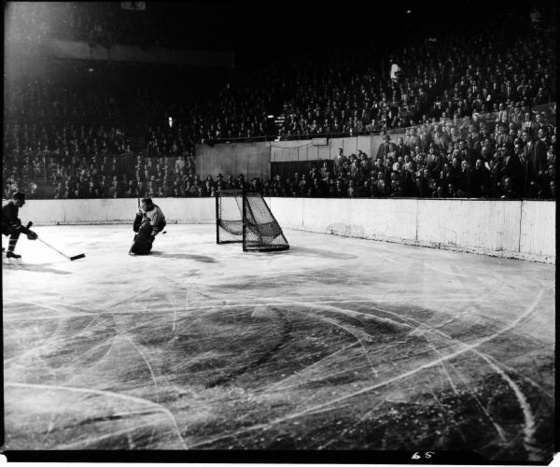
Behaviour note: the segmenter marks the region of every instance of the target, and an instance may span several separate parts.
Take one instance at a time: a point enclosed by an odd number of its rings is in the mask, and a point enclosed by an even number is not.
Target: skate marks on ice
[[[418,250],[381,249],[371,265],[350,247],[347,262],[310,252],[305,255],[249,255],[208,245],[199,254],[216,259],[193,272],[193,264],[177,264],[160,255],[150,286],[123,277],[127,292],[109,287],[115,276],[94,278],[86,293],[75,299],[47,296],[47,301],[7,299],[5,356],[7,448],[55,449],[364,449],[377,450],[475,450],[488,459],[542,459],[551,448],[553,343],[536,337],[537,316],[550,312],[551,289],[520,285],[527,299],[520,300],[507,286],[510,282],[501,268],[505,261],[489,262],[490,267],[476,274],[451,262],[431,261],[425,265]],[[97,280],[106,281],[108,292],[91,301]],[[402,258],[381,269],[385,259],[402,252]],[[432,258],[453,256],[436,252]],[[429,284],[438,283],[437,294]]]
[[[86,388],[37,384],[15,383],[7,383],[5,387],[6,397],[18,402],[7,407],[6,420],[13,419],[11,411],[17,410],[18,430],[24,434],[19,449],[67,449],[71,450],[100,449],[130,449],[150,447],[154,449],[187,449],[173,415],[163,406],[144,399],[123,394]],[[57,407],[73,407],[72,411],[64,410],[52,411],[52,403]],[[13,432],[7,424],[7,446]],[[31,407],[42,407],[42,411],[30,410]],[[72,436],[68,436],[68,430],[72,430]]]
[[[38,264],[26,263],[24,259],[14,260],[9,259],[5,260],[3,259],[2,263],[2,267],[8,269],[17,269],[22,271],[26,271],[38,273],[51,273],[57,275],[68,275],[73,274],[69,271],[61,270],[55,267],[50,266],[56,266],[56,263],[50,263]]]
[[[441,331],[397,312],[363,303],[320,303],[289,302],[284,297],[270,304],[224,303],[193,292],[190,303],[182,310],[178,309],[179,297],[167,296],[168,308],[161,308],[162,296],[153,302],[161,305],[158,311],[138,306],[139,313],[150,313],[149,320],[135,318],[126,324],[127,315],[116,315],[124,321],[118,325],[112,316],[114,328],[124,327],[134,338],[135,346],[115,332],[98,361],[89,367],[80,364],[83,373],[69,375],[66,384],[97,384],[114,367],[134,367],[125,375],[110,375],[111,386],[120,391],[148,393],[145,400],[159,400],[178,421],[178,430],[190,446],[200,448],[264,448],[286,446],[302,449],[324,449],[344,446],[392,449],[412,440],[395,439],[394,421],[414,413],[421,419],[432,424],[445,415],[438,426],[455,434],[465,446],[471,443],[473,426],[449,416],[450,400],[472,399],[473,407],[493,429],[505,451],[519,432],[506,428],[487,408],[489,395],[472,388],[474,375],[459,358],[510,330],[532,313],[532,308],[507,327],[495,331],[474,343],[455,342]],[[92,424],[103,421],[97,437],[91,434],[64,440],[55,448],[135,449],[139,447],[178,446],[167,421],[161,422],[140,415],[133,425],[112,414],[94,416],[85,426],[94,431]],[[525,418],[526,438],[534,439],[535,430],[527,422],[536,417],[529,411]],[[434,442],[419,426],[420,442]],[[103,314],[89,319],[105,320],[104,329],[109,325],[110,317]],[[90,320],[82,329],[92,333],[97,325]],[[65,421],[51,421],[51,435]],[[67,324],[65,332],[58,331],[56,343],[73,327]],[[383,435],[376,444],[372,434],[383,428]],[[52,367],[53,359],[43,353],[42,358]],[[136,351],[138,363],[131,365],[133,355],[125,356]],[[414,378],[414,390],[405,382]],[[81,343],[85,359],[96,351],[85,352]],[[143,422],[153,431],[143,432]],[[125,418],[136,418],[134,409]],[[430,357],[427,363],[419,364],[423,357]],[[56,368],[59,378],[63,364]],[[363,400],[369,393],[371,400]]]
[[[300,354],[313,355],[310,351],[296,353],[285,370],[267,386],[265,377],[259,377],[259,388],[253,391],[250,399],[266,406],[268,415],[274,412],[267,404],[273,399],[275,409],[284,413],[276,418],[262,416],[269,421],[264,425],[258,423],[227,434],[219,433],[191,445],[201,448],[288,448],[303,449],[336,448],[405,449],[408,441],[429,448],[435,444],[441,449],[473,449],[473,444],[490,458],[511,457],[536,459],[551,447],[549,434],[552,404],[551,377],[540,382],[539,370],[545,371],[553,365],[551,345],[531,338],[522,325],[533,319],[544,293],[543,288],[526,308],[510,307],[510,323],[484,317],[485,307],[475,306],[476,314],[454,316],[452,312],[444,315],[406,303],[406,297],[392,305],[385,300],[382,306],[363,300],[339,302],[305,294],[307,303],[279,298],[258,304],[259,308],[268,308],[270,320],[278,309],[295,321],[291,329],[302,329],[303,321],[314,321],[308,332],[298,336],[298,343],[315,340],[328,347],[326,336],[337,336],[343,341],[320,358],[317,354],[298,368]],[[343,428],[353,437],[344,439],[327,427],[334,423],[358,428]],[[488,424],[490,435],[481,435],[480,423]],[[287,350],[281,347],[274,359],[280,361]],[[436,301],[452,303],[456,300],[439,296]],[[485,306],[495,306],[495,296],[486,300]],[[531,375],[534,362],[539,367],[536,378]],[[239,303],[248,304],[252,299],[243,297]],[[322,333],[317,321],[327,326]],[[372,400],[379,401],[372,410],[370,405]],[[246,408],[243,418],[252,418]],[[427,427],[434,425],[439,428],[433,432]],[[382,430],[387,436],[375,437]],[[373,325],[374,331],[363,330]],[[409,435],[398,437],[398,432]],[[466,304],[467,298],[458,301]]]
[[[358,335],[344,347],[298,369],[292,368],[292,374],[253,394],[252,398],[265,405],[272,399],[277,407],[282,400],[285,409],[281,415],[225,435],[221,434],[192,447],[210,447],[239,446],[252,447],[279,446],[306,449],[353,447],[376,449],[405,449],[407,441],[428,448],[435,445],[440,449],[475,447],[489,457],[507,455],[516,450],[513,456],[526,456],[530,459],[541,458],[546,450],[546,429],[536,429],[535,421],[549,418],[547,411],[551,409],[552,399],[548,391],[532,391],[537,385],[479,350],[516,326],[516,322],[471,343],[455,339],[433,328],[411,320],[420,330],[423,341],[412,333],[402,334],[390,344],[377,345],[366,343]],[[540,399],[534,412],[528,401]],[[522,320],[535,309],[529,309],[517,321]],[[351,437],[340,436],[340,429]],[[488,425],[489,430],[481,430],[481,426]],[[337,430],[327,429],[333,423]],[[411,345],[416,347],[411,353]]]

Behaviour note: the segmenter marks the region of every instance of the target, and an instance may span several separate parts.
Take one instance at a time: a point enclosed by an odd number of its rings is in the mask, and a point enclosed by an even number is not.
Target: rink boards
[[[273,213],[283,228],[408,244],[544,262],[555,263],[555,216],[556,204],[552,201],[507,201],[420,199],[329,199],[307,198],[266,198]],[[137,199],[53,200],[30,200],[19,214],[23,222],[31,220],[37,225],[57,225],[131,223],[137,208]],[[215,198],[160,198],[155,201],[163,210],[169,223],[190,224],[215,223]]]

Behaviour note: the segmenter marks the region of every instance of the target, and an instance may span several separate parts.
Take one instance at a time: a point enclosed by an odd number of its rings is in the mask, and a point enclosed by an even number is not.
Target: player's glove
[[[8,224],[10,232],[11,233],[17,233],[17,232],[21,233],[24,231],[24,227],[20,224],[22,223],[14,222]]]
[[[37,234],[33,231],[30,230],[27,234],[27,238],[30,240],[36,240],[38,238],[38,234]]]

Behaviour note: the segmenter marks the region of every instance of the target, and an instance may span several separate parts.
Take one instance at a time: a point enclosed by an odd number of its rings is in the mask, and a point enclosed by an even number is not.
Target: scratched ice
[[[243,253],[240,245],[215,245],[213,226],[172,225],[156,241],[152,257],[129,257],[130,226],[36,227],[39,234],[69,255],[85,253],[87,258],[71,262],[37,242],[22,239],[18,247],[24,260],[3,263],[6,449],[282,449],[459,450],[480,452],[486,459],[543,461],[553,453],[554,387],[554,265],[549,265],[292,231],[286,231],[292,249],[279,254]]]

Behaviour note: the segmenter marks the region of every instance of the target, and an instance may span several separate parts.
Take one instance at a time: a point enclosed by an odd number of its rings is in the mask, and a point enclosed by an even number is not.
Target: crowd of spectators
[[[324,161],[307,172],[297,173],[285,178],[278,176],[263,183],[263,194],[270,196],[352,197],[419,197],[423,198],[552,199],[556,197],[556,125],[548,123],[538,112],[536,119],[529,118],[522,124],[511,123],[509,127],[501,124],[492,125],[484,122],[467,120],[459,128],[448,121],[426,124],[406,130],[405,136],[392,140],[388,134],[384,137],[385,141],[371,157],[359,150],[354,154],[345,155],[341,149],[338,157],[333,161]]]
[[[172,191],[187,182],[192,183],[199,179],[195,176],[194,152],[186,150],[164,157],[147,157],[134,153],[126,141],[120,126],[6,123],[4,129],[3,196],[9,198],[15,191],[25,191],[30,198],[53,198],[57,199],[122,197],[127,196],[186,196],[187,191]]]
[[[317,136],[352,136],[412,126],[447,118],[461,118],[477,113],[517,112],[521,108],[531,108],[556,100],[556,75],[553,43],[550,39],[550,30],[533,28],[528,18],[518,28],[517,38],[513,40],[499,21],[474,24],[463,34],[452,33],[397,45],[381,65],[375,63],[372,53],[373,47],[360,46],[359,50],[346,44],[323,49],[290,51],[271,66],[255,71],[236,73],[224,85],[210,105],[201,106],[193,113],[191,103],[183,105],[176,101],[195,142],[219,142],[235,140],[305,139]],[[397,65],[399,72],[391,75],[392,65]],[[276,125],[271,125],[270,114],[275,117]]]
[[[309,136],[327,134],[357,135],[416,125],[442,116],[462,118],[473,113],[498,112],[500,106],[511,113],[516,106],[534,106],[553,101],[555,97],[555,79],[554,46],[543,31],[529,28],[512,44],[499,28],[473,25],[468,34],[452,34],[447,37],[427,38],[422,42],[402,45],[393,54],[383,70],[372,67],[364,73],[345,76],[343,71],[346,65],[345,61],[335,61],[339,68],[331,67],[332,60],[323,69],[311,64],[290,75],[295,96],[288,103],[285,117],[280,133],[282,139],[294,139],[301,135]],[[391,76],[390,64],[396,65],[399,72]]]
[[[358,150],[356,154],[344,154],[341,148],[335,160],[320,161],[308,171],[262,180],[256,178],[245,181],[244,175],[222,174],[208,175],[202,180],[195,170],[194,152],[176,151],[152,157],[135,154],[125,146],[122,132],[118,127],[66,126],[8,125],[8,133],[16,138],[6,140],[5,147],[10,147],[3,164],[4,196],[8,198],[17,190],[27,191],[30,198],[53,198],[57,199],[149,196],[154,197],[196,197],[213,196],[222,189],[243,188],[261,191],[265,196],[336,197],[418,197],[427,198],[548,199],[556,197],[556,106],[541,112],[528,112],[520,119],[486,121],[478,116],[456,120],[446,119],[406,129],[403,136],[392,137],[388,133],[374,155]],[[26,140],[26,145],[20,145],[20,139]]]
[[[284,176],[278,174],[266,180],[255,178],[246,181],[242,174],[235,178],[229,173],[225,179],[220,173],[214,178],[208,175],[199,196],[213,196],[222,189],[244,188],[261,192],[265,196],[298,197],[369,197],[472,198],[495,199],[556,199],[556,126],[554,122],[556,108],[551,115],[547,112],[527,113],[522,121],[506,124],[502,121],[488,122],[478,118],[466,118],[461,122],[444,120],[407,129],[404,134],[393,139],[387,134],[375,154],[369,155],[360,150],[352,154],[344,154],[342,147],[334,160],[318,161],[312,168]]]
[[[385,153],[348,155],[347,160],[321,162],[313,171],[249,183],[271,196],[414,196],[427,197],[548,198],[555,194],[555,160],[556,144],[555,113],[542,113],[543,105],[556,99],[554,45],[540,19],[536,28],[533,14],[519,28],[514,40],[503,25],[481,22],[463,34],[425,38],[421,41],[397,42],[381,65],[373,65],[371,48],[355,50],[333,47],[292,55],[265,68],[232,73],[212,98],[195,99],[179,88],[139,87],[133,100],[143,110],[135,115],[144,122],[142,153],[132,172],[130,159],[139,156],[126,139],[130,100],[109,87],[88,88],[88,92],[47,77],[26,79],[10,84],[5,100],[3,184],[5,196],[16,189],[27,190],[32,196],[53,198],[135,196],[140,193],[155,196],[212,196],[227,183],[238,183],[237,175],[202,179],[195,173],[194,154],[195,144],[238,140],[299,139],[321,136],[353,136],[409,128],[403,139],[383,146]],[[82,31],[116,42],[123,39],[110,34],[126,34],[143,21],[141,15],[130,22],[104,21],[92,4],[56,3],[69,14],[61,17],[69,35]],[[33,2],[32,15],[20,15],[27,31],[53,12]],[[38,35],[64,36],[64,28],[37,27]],[[104,15],[122,15],[119,4],[102,11]],[[97,22],[120,25],[113,31],[94,27]],[[268,117],[275,108],[276,123]]]

